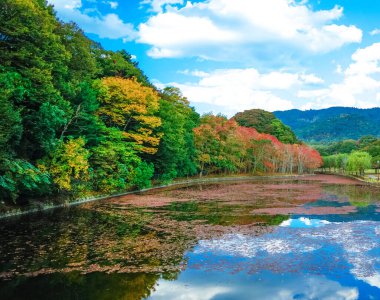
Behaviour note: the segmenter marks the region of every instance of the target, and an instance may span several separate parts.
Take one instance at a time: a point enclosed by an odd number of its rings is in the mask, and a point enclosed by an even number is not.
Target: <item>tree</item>
[[[44,1],[26,0],[5,0],[0,2],[0,65],[8,72],[16,71],[21,76],[25,90],[23,97],[12,104],[20,111],[22,118],[23,133],[18,151],[22,156],[34,160],[42,157],[53,148],[56,141],[56,134],[66,121],[71,111],[70,103],[62,98],[58,89],[59,83],[67,72],[67,63],[70,55],[62,44],[61,37],[55,33],[60,23],[56,20],[52,9]]]
[[[244,112],[240,112],[235,115],[234,118],[238,123],[240,126],[249,127],[255,128],[259,133],[269,133],[271,129],[271,124],[274,119],[275,121],[275,116],[270,112],[265,111],[260,109],[254,109],[250,110],[245,110]]]
[[[59,22],[57,25],[56,34],[59,35],[63,46],[68,54],[67,67],[67,71],[64,78],[60,82],[60,89],[64,89],[63,85],[68,82],[81,82],[96,78],[101,71],[98,65],[96,56],[94,55],[98,45],[93,41],[86,37],[82,30],[78,26],[78,25],[72,22],[68,23]]]
[[[82,137],[77,139],[70,139],[66,142],[60,141],[55,149],[46,157],[42,160],[40,160],[38,166],[42,171],[47,172],[52,176],[53,181],[60,190],[71,191],[73,188],[73,182],[76,181],[80,183],[89,180],[89,165],[88,160],[90,152],[85,148],[85,141]]]
[[[15,107],[14,103],[16,103],[23,98],[25,91],[22,80],[21,75],[15,72],[5,72],[4,69],[0,69],[0,90],[1,88],[0,98],[0,160],[6,157],[14,156],[15,147],[19,144],[23,131],[21,114],[19,110]]]
[[[271,123],[270,129],[268,133],[278,138],[280,142],[289,144],[298,143],[297,137],[296,136],[289,126],[284,125],[279,119],[273,119]]]
[[[94,189],[106,193],[112,193],[120,191],[124,191],[135,186],[144,187],[150,184],[150,180],[153,174],[153,166],[142,161],[136,152],[133,143],[126,141],[125,137],[121,131],[115,128],[108,128],[102,133],[106,138],[100,142],[97,146],[91,149],[90,165],[93,170],[92,179]]]
[[[365,151],[369,153],[372,157],[376,157],[380,156],[380,139],[377,139],[368,144],[363,148],[360,149],[363,151]]]
[[[26,161],[21,159],[15,159],[3,158],[0,162],[0,199],[5,200],[12,200],[15,204],[20,195],[25,194],[29,197],[47,191],[43,188],[50,184],[49,174],[42,171],[33,165]]]
[[[366,136],[361,137],[358,142],[358,146],[361,148],[364,148],[377,141],[378,139],[374,136],[370,135],[366,135]]]
[[[366,152],[362,151],[353,151],[348,157],[347,163],[347,167],[348,171],[354,172],[362,176],[364,175],[365,170],[371,167],[371,162],[372,158],[371,155]]]
[[[97,60],[98,67],[100,71],[101,77],[121,77],[125,79],[130,79],[134,78],[141,84],[145,86],[153,88],[153,87],[141,69],[138,68],[138,64],[132,61],[132,56],[124,50],[116,51],[116,52],[104,50],[99,44],[94,50],[95,56]]]
[[[152,88],[143,86],[134,79],[124,79],[120,77],[108,77],[101,80],[99,84],[99,96],[100,106],[97,112],[100,117],[107,126],[111,127],[115,127],[123,131],[123,133],[127,140],[135,142],[137,146],[136,149],[148,154],[155,154],[160,141],[161,134],[153,131],[161,125],[161,119],[156,115],[159,108],[159,96]]]
[[[254,109],[250,110],[246,110],[242,112],[237,113],[233,118],[237,121],[240,126],[255,128],[259,133],[265,133],[270,134],[276,137],[280,141],[284,143],[288,143],[292,144],[294,143],[298,143],[296,136],[290,127],[283,124],[280,120],[275,117],[273,113],[269,112],[259,109]]]
[[[305,172],[305,169],[310,171],[315,169],[319,167],[323,164],[323,160],[318,151],[303,144],[299,145],[295,145],[298,169],[298,173],[301,174]]]
[[[274,172],[291,173],[296,172],[300,173],[311,172],[322,165],[322,159],[318,151],[304,144],[283,144],[274,136],[264,133],[260,133],[255,129],[238,125],[234,119],[228,120],[224,117],[220,116],[214,116],[209,114],[202,117],[200,126],[194,129],[195,137],[195,144],[197,151],[197,161],[202,174],[204,171],[218,173],[222,172],[226,173],[243,172],[249,173]]]
[[[162,121],[161,127],[157,129],[163,134],[158,149],[158,151],[154,157],[153,161],[156,167],[156,171],[162,180],[169,180],[179,176],[184,176],[196,174],[196,166],[194,160],[195,156],[194,139],[194,135],[193,130],[198,124],[199,115],[189,105],[188,100],[184,97],[178,88],[168,87],[161,92],[160,107],[158,115]]]

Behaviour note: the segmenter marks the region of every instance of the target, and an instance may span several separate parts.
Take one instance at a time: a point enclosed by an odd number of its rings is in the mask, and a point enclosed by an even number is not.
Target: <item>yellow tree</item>
[[[88,158],[90,153],[85,147],[85,140],[81,137],[77,139],[71,139],[65,142],[61,141],[50,155],[39,161],[38,165],[39,169],[50,174],[54,182],[60,190],[65,190],[69,191],[73,189],[73,181],[84,182],[89,179],[89,169]]]
[[[116,127],[122,130],[125,137],[137,144],[137,150],[150,154],[155,154],[160,141],[161,133],[157,133],[157,129],[161,124],[161,119],[155,115],[159,108],[159,97],[157,92],[150,87],[141,85],[136,79],[126,79],[119,77],[106,77],[101,80],[99,87],[99,99],[101,103],[98,113],[107,126]]]

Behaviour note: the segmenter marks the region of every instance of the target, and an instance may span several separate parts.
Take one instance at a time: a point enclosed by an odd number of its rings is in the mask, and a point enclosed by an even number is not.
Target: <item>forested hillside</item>
[[[287,143],[297,143],[298,141],[294,133],[289,126],[284,125],[273,113],[269,112],[259,109],[253,109],[251,110],[246,110],[242,112],[237,113],[233,118],[237,121],[240,126],[255,128],[258,132],[263,133],[267,133],[272,135],[278,138],[280,142]]]
[[[254,129],[239,126],[235,121],[210,115],[200,117],[177,88],[170,87],[160,90],[153,86],[128,53],[124,51],[109,51],[86,37],[76,24],[62,22],[56,18],[53,7],[42,0],[2,0],[0,4],[0,199],[8,202],[37,197],[50,197],[58,194],[73,197],[112,193],[149,186],[152,179],[166,181],[178,177],[209,173],[302,172],[313,170],[322,163],[318,152],[304,145],[294,145],[282,143],[275,137],[259,133]]]
[[[334,107],[326,109],[301,111],[299,110],[279,111],[273,113],[278,118],[285,124],[291,127],[299,139],[309,142],[324,143],[334,141],[341,141],[347,139],[357,140],[363,136],[370,135],[380,137],[380,108],[365,109],[361,109],[345,107]]]

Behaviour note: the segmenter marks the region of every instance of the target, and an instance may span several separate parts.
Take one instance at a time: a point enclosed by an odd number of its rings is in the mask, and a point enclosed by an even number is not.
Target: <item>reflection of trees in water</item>
[[[149,209],[115,206],[106,203],[90,204],[77,208],[52,212],[44,217],[30,216],[6,222],[0,228],[0,276],[7,277],[0,285],[2,299],[32,299],[53,298],[58,295],[63,299],[140,299],[150,296],[158,279],[176,280],[182,267],[186,263],[185,252],[190,249],[197,237],[197,233],[193,221],[206,220],[207,226],[222,225],[227,228],[254,223],[279,224],[288,216],[252,216],[248,214],[251,208],[243,205],[230,205],[218,203],[184,203],[172,204],[154,213]],[[175,211],[184,214],[177,220],[172,216]],[[188,220],[184,220],[184,215],[194,215]]]
[[[237,204],[241,204],[250,209],[287,206],[300,205],[310,202],[316,201],[323,196],[322,184],[315,182],[311,183],[306,180],[295,180],[291,178],[287,179],[267,180],[267,179],[243,182],[207,183],[199,185],[193,185],[175,189],[162,191],[156,194],[173,199],[178,199],[191,201],[195,201],[221,203],[232,205]]]
[[[122,210],[94,204],[86,209],[73,209],[51,213],[47,218],[27,217],[31,219],[20,219],[5,223],[0,228],[0,276],[11,276],[17,273],[31,275],[78,270],[85,273],[97,271],[107,272],[150,271],[170,270],[180,268],[184,253],[191,245],[192,237],[183,235],[177,228],[172,228],[173,235],[162,234],[159,230],[151,229],[151,223],[160,223],[153,219],[152,214],[141,209]],[[174,225],[166,224],[170,227]]]
[[[8,275],[12,280],[1,284],[0,288],[11,293],[32,290],[36,299],[45,285],[49,285],[46,295],[53,294],[54,290],[68,298],[75,294],[81,299],[100,298],[125,299],[140,299],[149,295],[159,277],[175,281],[180,270],[186,263],[185,252],[190,249],[198,239],[213,238],[228,233],[238,232],[249,235],[259,235],[271,231],[277,225],[288,219],[288,215],[256,215],[252,213],[255,208],[298,206],[321,198],[321,185],[290,181],[268,182],[210,185],[172,190],[166,190],[156,194],[180,200],[161,207],[133,207],[120,200],[90,203],[74,208],[58,211],[53,211],[43,216],[31,216],[4,222],[0,229],[0,276]],[[334,186],[330,193],[342,196],[357,194],[362,201],[363,191],[350,191],[350,187],[342,187]],[[19,274],[31,276],[23,279]],[[197,201],[186,201],[189,197]]]
[[[193,221],[197,220],[204,221],[209,224],[227,226],[236,226],[253,224],[274,225],[279,225],[285,220],[289,219],[289,216],[281,215],[258,215],[252,214],[252,210],[257,206],[250,204],[231,204],[218,201],[208,201],[204,202],[200,201],[190,201],[188,202],[174,202],[166,206],[161,208],[162,211],[166,211],[172,219],[180,221]]]
[[[166,270],[172,271],[181,269],[186,262],[183,255],[205,231],[214,234],[213,227],[217,228],[215,232],[225,232],[218,227],[227,227],[226,232],[233,230],[239,230],[240,226],[261,224],[262,225],[278,225],[289,217],[280,215],[272,216],[251,214],[252,205],[244,204],[225,203],[216,201],[193,201],[174,203],[162,208],[138,208],[106,202],[87,204],[80,207],[67,210],[55,211],[43,216],[30,216],[5,222],[0,228],[0,277],[11,277],[17,273],[32,276],[62,272],[80,271],[84,273],[97,272],[162,272]],[[260,234],[258,229],[256,234]]]
[[[0,289],[2,292],[2,299],[84,299],[118,299],[139,300],[150,296],[154,289],[155,284],[160,278],[159,274],[146,273],[130,274],[116,274],[118,273],[109,274],[97,272],[84,275],[79,272],[72,272],[70,273],[58,273],[25,279],[20,279],[16,281],[0,282]],[[175,278],[175,272],[172,276]]]
[[[372,188],[368,186],[348,185],[330,185],[323,188],[327,194],[331,194],[337,197],[337,200],[341,202],[348,202],[352,205],[358,207],[366,207],[373,204],[380,202],[380,190],[378,189]]]

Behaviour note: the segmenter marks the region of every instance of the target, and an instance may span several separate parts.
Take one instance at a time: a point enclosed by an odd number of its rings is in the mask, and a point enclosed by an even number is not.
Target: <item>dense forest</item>
[[[153,180],[166,182],[175,178],[202,174],[256,173],[271,172],[302,173],[320,167],[321,158],[318,152],[301,143],[291,144],[295,138],[287,139],[282,135],[277,137],[238,125],[236,121],[220,116],[207,115],[200,117],[177,88],[170,87],[160,90],[153,86],[130,55],[123,50],[114,52],[103,49],[101,45],[87,38],[81,29],[74,23],[65,23],[57,19],[53,7],[47,4],[45,0],[2,0],[0,4],[0,195],[1,201],[18,203],[22,200],[34,197],[50,197],[58,194],[73,197],[112,193],[149,186]],[[274,118],[271,122],[273,128],[281,127]]]
[[[298,110],[278,111],[273,114],[293,130],[299,139],[307,142],[318,143],[326,143],[340,141],[349,139],[358,140],[363,136],[370,135],[380,137],[380,108],[365,109],[361,109],[346,107],[332,107],[327,109],[302,111]]]

